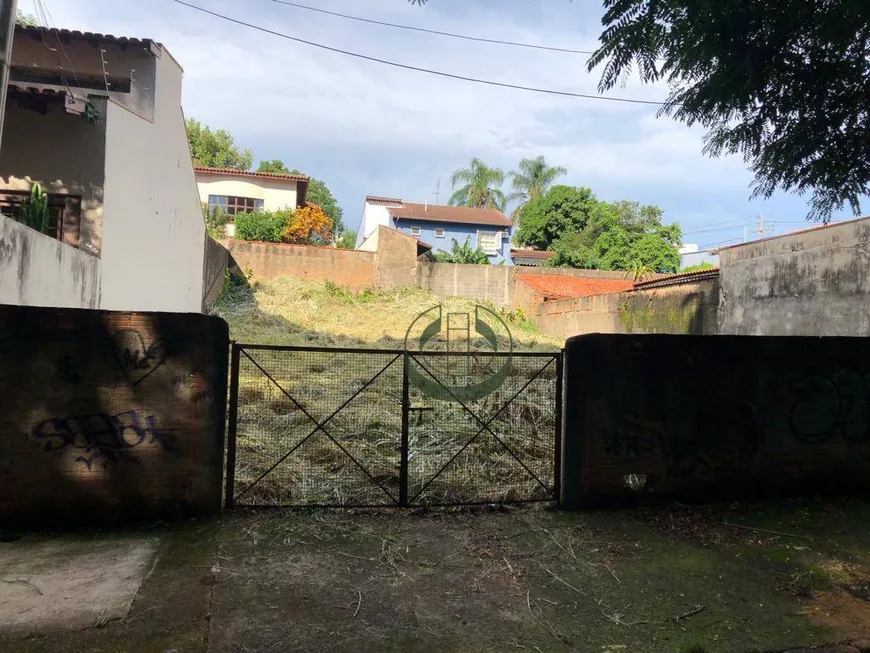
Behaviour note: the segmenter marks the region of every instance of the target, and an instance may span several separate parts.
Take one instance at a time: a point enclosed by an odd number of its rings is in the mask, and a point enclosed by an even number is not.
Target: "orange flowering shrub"
[[[282,234],[282,241],[286,243],[320,245],[328,243],[332,236],[333,222],[323,211],[320,207],[303,207],[296,210],[294,216],[289,221]]]

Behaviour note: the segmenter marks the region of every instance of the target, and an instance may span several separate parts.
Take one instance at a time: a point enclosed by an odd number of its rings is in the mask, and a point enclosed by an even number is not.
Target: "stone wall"
[[[100,259],[21,224],[5,216],[0,215],[0,304],[8,304],[34,306],[53,306],[77,308],[98,308],[100,304],[101,288],[101,263]]]
[[[0,307],[0,520],[47,526],[162,518],[213,513],[220,508],[227,379],[228,327],[222,319],[195,314],[139,313],[5,306]]]
[[[847,491],[866,494],[870,487],[870,342],[865,338],[732,337],[702,338],[662,335],[589,335],[569,339],[566,344],[563,452],[563,503],[570,508],[599,504],[678,500],[737,499],[791,494]]]
[[[620,293],[605,294],[582,298],[542,302],[537,309],[537,314],[531,316],[536,322],[541,333],[556,337],[564,337],[592,333],[657,333],[715,335],[718,328],[719,282],[715,278],[701,281]]]
[[[765,239],[720,250],[722,293],[720,311],[720,329],[723,334],[748,335],[870,336],[870,219],[862,219]]]
[[[356,291],[375,286],[376,254],[371,252],[299,245],[294,245],[252,242],[235,240],[221,241],[242,271],[251,270],[255,277],[270,278],[287,276],[307,279],[328,281]]]

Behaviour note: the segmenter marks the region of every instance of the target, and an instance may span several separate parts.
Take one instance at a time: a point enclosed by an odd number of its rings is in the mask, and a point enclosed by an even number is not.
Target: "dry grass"
[[[276,467],[241,497],[241,504],[388,504],[398,497],[402,407],[402,361],[389,354],[249,350],[240,363],[236,488],[241,492],[272,466]],[[555,382],[555,364],[546,357],[514,360],[505,384],[491,395],[462,407],[454,402],[434,399],[412,388],[409,436],[409,489],[411,498],[421,492],[418,503],[515,500],[548,496],[541,483],[552,484]],[[328,284],[285,278],[259,283],[224,296],[216,312],[229,322],[233,339],[241,342],[301,346],[401,349],[408,327],[419,314],[442,301],[419,289],[352,294]],[[557,351],[556,341],[536,335],[518,316],[504,315],[511,328],[515,351]],[[473,312],[475,302],[464,297],[442,300],[446,311]],[[447,380],[442,358],[425,361],[440,379]],[[306,439],[327,418],[353,396],[352,400],[319,430]],[[512,399],[541,368],[546,368],[516,399]],[[465,373],[482,378],[487,370],[474,368]],[[491,418],[490,428],[475,436]]]
[[[441,303],[446,311],[473,312],[476,301],[468,298],[439,298],[419,288],[405,288],[392,291],[351,293],[328,283],[287,277],[269,280],[251,280],[251,290],[241,289],[223,296],[214,312],[229,321],[232,337],[240,342],[300,346],[361,346],[377,348],[401,348],[408,327],[421,312]],[[498,313],[502,313],[511,330],[517,349],[532,351],[556,351],[564,344],[561,340],[537,334],[532,325],[518,315],[510,315],[491,305],[487,305]]]

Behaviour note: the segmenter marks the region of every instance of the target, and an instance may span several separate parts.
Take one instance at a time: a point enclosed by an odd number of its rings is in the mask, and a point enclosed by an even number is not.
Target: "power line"
[[[337,53],[402,69],[425,73],[437,76],[492,86],[559,96],[609,101],[636,104],[663,106],[665,102],[626,98],[622,98],[578,93],[518,85],[465,76],[413,66],[356,53],[295,37],[239,20],[189,3],[182,0],[174,0],[174,2],[227,21],[282,38],[314,47]]]
[[[593,51],[580,50],[531,44],[527,43],[477,37],[417,27],[409,25],[397,24],[354,16],[300,4],[286,0],[271,0],[276,3],[351,20],[378,25],[414,31],[472,41],[550,51],[575,54],[594,54]]]

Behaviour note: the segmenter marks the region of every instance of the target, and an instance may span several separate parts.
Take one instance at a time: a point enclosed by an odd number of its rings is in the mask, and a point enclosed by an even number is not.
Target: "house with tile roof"
[[[201,203],[211,211],[218,209],[231,216],[241,213],[259,210],[272,211],[285,208],[298,208],[306,205],[306,195],[310,179],[307,175],[272,173],[240,170],[236,169],[196,166],[194,170]],[[227,236],[234,236],[234,224],[231,220],[226,227]]]
[[[401,199],[367,195],[358,233],[357,248],[376,233],[379,226],[391,228],[416,238],[430,245],[433,252],[450,252],[454,240],[460,244],[467,242],[473,248],[479,247],[487,254],[492,264],[512,265],[510,253],[510,243],[512,224],[509,218],[499,211],[491,209],[484,209],[405,202]]]
[[[0,304],[121,310],[198,312],[202,306],[206,235],[181,108],[183,70],[165,46],[153,40],[71,30],[16,25],[11,43],[0,149],[0,251],[9,248],[10,256],[0,256]],[[30,193],[44,194],[48,212],[32,220]]]

